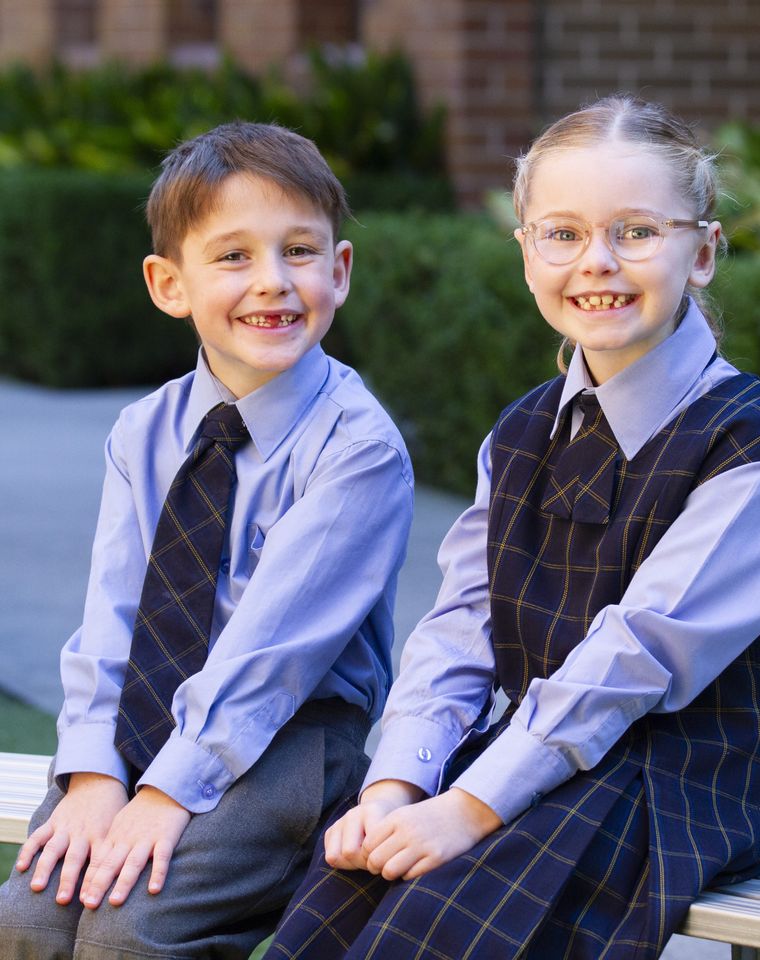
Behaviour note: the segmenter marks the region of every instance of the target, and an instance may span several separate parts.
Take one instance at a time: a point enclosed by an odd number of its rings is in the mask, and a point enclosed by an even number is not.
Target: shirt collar
[[[581,346],[576,347],[569,366],[553,431],[557,431],[564,409],[583,390],[594,390],[612,431],[626,459],[631,460],[663,424],[668,422],[668,417],[702,374],[716,349],[715,339],[699,308],[690,300],[688,309],[680,324],[672,334],[635,362],[598,387],[594,386],[585,364]]]
[[[182,438],[187,454],[191,450],[201,423],[207,412],[221,402],[235,403],[257,449],[264,460],[268,458],[301,418],[317,396],[327,379],[329,372],[329,362],[321,346],[317,345],[301,357],[295,365],[279,374],[266,384],[238,400],[212,373],[200,349],[184,419]]]

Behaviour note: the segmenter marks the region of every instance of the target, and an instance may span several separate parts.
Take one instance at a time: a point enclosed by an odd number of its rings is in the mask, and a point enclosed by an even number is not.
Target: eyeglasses
[[[608,247],[613,254],[627,261],[642,261],[654,256],[660,249],[665,234],[675,229],[705,229],[710,225],[704,220],[688,220],[668,218],[660,219],[641,214],[634,214],[611,221],[607,226],[604,235]],[[538,221],[522,226],[523,233],[529,238],[537,254],[546,262],[555,265],[567,265],[580,258],[590,244],[593,227],[587,222],[568,217],[558,217]]]

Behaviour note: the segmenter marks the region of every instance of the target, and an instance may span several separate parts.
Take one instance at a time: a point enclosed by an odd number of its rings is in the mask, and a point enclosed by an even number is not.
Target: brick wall
[[[760,0],[617,0],[399,0],[215,0],[218,45],[254,73],[275,64],[298,72],[298,54],[308,42],[359,42],[379,51],[401,46],[413,61],[423,104],[446,103],[449,115],[446,144],[449,170],[463,205],[478,205],[486,189],[504,187],[511,175],[509,159],[518,153],[545,123],[599,95],[623,89],[662,101],[688,118],[701,121],[708,130],[731,117],[760,121]],[[99,0],[93,58],[119,57],[138,64],[171,54],[172,32],[166,24],[170,0]],[[0,0],[0,64],[21,60],[37,65],[47,62],[57,49],[54,10],[63,0]]]
[[[598,95],[625,89],[664,102],[672,109],[712,127],[733,116],[760,121],[760,4],[755,0],[731,0],[727,3],[717,3],[713,0],[644,0],[614,4],[599,0],[547,0],[541,33],[541,69],[540,113],[549,120]]]
[[[530,135],[535,83],[533,79],[534,19],[533,0],[430,0],[373,0],[365,5],[360,33],[367,46],[379,49],[401,46],[413,60],[423,104],[442,102],[448,107],[447,152],[448,167],[463,206],[479,205],[485,190],[505,185],[511,176],[509,158]]]
[[[54,48],[52,0],[0,0],[0,66],[20,61],[36,66],[40,66],[48,62],[53,53]]]

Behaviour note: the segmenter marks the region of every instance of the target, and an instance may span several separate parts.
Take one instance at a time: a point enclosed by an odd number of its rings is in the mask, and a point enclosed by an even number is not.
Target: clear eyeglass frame
[[[655,256],[661,248],[665,234],[677,229],[706,229],[710,224],[705,220],[689,220],[673,218],[656,218],[641,213],[613,219],[604,229],[604,238],[607,246],[614,255],[626,261],[639,262]],[[568,265],[579,259],[589,247],[594,227],[586,221],[568,217],[546,218],[523,225],[521,229],[540,258],[551,265]]]

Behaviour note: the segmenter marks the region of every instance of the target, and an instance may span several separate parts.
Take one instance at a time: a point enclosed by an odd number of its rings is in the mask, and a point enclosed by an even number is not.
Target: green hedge
[[[254,78],[229,60],[213,71],[179,69],[163,63],[137,70],[115,63],[84,72],[55,65],[40,73],[18,66],[0,72],[0,169],[26,166],[80,169],[104,173],[126,173],[155,169],[164,153],[178,142],[236,118],[284,124],[313,139],[362,208],[382,209],[407,207],[450,209],[454,200],[444,169],[443,110],[423,111],[418,105],[411,66],[401,54],[373,54],[351,61],[313,51],[309,61],[309,75],[298,93],[273,74]]]
[[[473,491],[475,451],[500,410],[508,401],[554,373],[557,338],[540,317],[524,282],[519,247],[484,216],[365,213],[345,229],[357,250],[351,294],[326,339],[327,350],[357,367],[400,423],[411,447],[419,480],[466,493]],[[194,336],[186,325],[153,309],[142,281],[141,261],[150,246],[140,207],[149,186],[144,177],[108,177],[46,170],[0,176],[0,373],[54,386],[75,387],[157,383],[192,367],[196,349]],[[714,295],[725,311],[728,333],[723,351],[740,367],[760,373],[760,256],[746,253],[724,262],[714,285]]]

